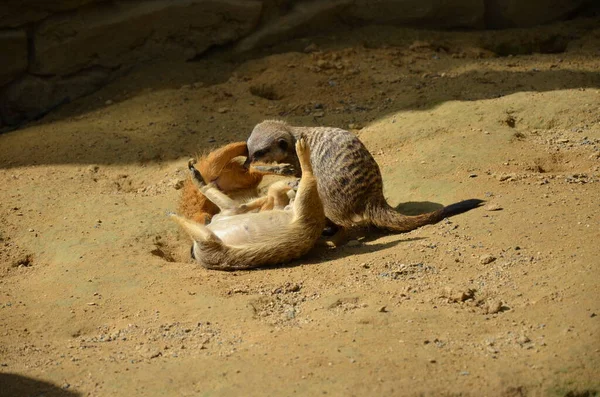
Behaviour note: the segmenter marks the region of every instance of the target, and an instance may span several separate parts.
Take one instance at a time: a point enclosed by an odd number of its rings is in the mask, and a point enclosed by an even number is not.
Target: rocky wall
[[[385,24],[442,29],[462,28],[471,29],[525,27],[563,19],[596,0],[329,0],[112,0],[5,0],[0,3],[0,127],[13,126],[44,114],[57,106],[92,92],[138,63],[163,58],[185,61],[202,55],[209,47],[235,43],[233,50],[243,52],[301,35],[334,30],[339,27],[375,24]]]

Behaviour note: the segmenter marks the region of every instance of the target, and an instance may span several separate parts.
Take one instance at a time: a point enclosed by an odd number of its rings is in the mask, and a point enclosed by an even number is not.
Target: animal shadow
[[[0,397],[33,396],[60,397],[76,397],[81,396],[81,394],[67,389],[71,386],[66,384],[61,387],[48,382],[16,374],[6,373],[0,373]]]

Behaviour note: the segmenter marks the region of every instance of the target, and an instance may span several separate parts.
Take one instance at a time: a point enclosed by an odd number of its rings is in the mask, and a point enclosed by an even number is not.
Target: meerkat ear
[[[283,151],[287,151],[288,147],[288,142],[284,139],[283,138],[278,140],[278,145]]]

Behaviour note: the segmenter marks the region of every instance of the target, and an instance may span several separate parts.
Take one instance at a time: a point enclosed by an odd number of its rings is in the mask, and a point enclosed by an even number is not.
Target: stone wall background
[[[350,26],[379,24],[441,29],[491,29],[534,26],[568,18],[592,5],[596,0],[332,0],[112,0],[3,0],[0,5],[0,127],[13,126],[38,117],[60,105],[92,92],[135,65],[155,59],[188,60],[196,58],[214,46],[232,45],[232,52],[244,52],[302,35],[327,32]]]

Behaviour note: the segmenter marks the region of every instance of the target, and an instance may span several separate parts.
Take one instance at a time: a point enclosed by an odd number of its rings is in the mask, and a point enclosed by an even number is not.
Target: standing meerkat
[[[224,194],[212,184],[206,185],[201,175],[191,165],[190,168],[194,175],[193,179],[205,196],[221,208],[221,213],[215,216],[209,225],[204,225],[175,214],[170,215],[193,239],[193,254],[197,261],[209,269],[234,270],[255,268],[260,266],[285,263],[306,254],[315,244],[320,235],[325,224],[325,216],[317,188],[317,183],[311,168],[309,147],[302,138],[295,142],[295,149],[302,174],[291,210],[274,209],[270,211],[250,213],[239,213],[249,210],[245,205],[241,206]]]
[[[382,177],[378,164],[360,140],[353,134],[343,129],[328,127],[300,127],[292,126],[282,121],[268,120],[256,125],[247,141],[248,157],[245,165],[248,166],[254,162],[265,162],[288,163],[297,168],[298,158],[293,145],[300,136],[304,137],[311,151],[311,162],[326,216],[334,224],[344,229],[373,225],[379,228],[395,232],[407,232],[424,225],[438,222],[446,217],[467,211],[480,205],[484,201],[475,199],[462,201],[432,212],[414,216],[401,215],[384,199]]]

